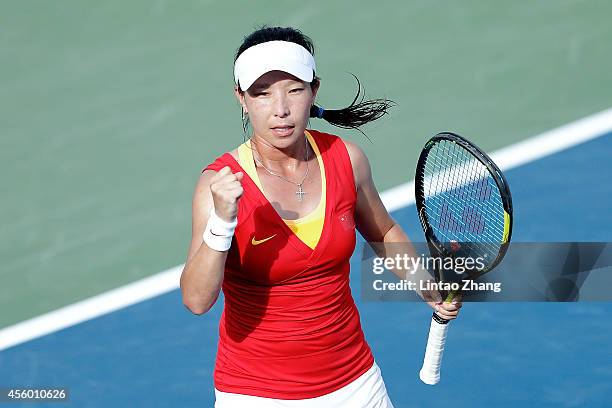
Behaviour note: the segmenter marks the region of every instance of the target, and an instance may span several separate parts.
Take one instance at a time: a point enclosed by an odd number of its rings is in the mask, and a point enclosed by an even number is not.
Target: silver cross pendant
[[[297,200],[300,202],[302,202],[304,198],[303,197],[306,193],[302,188],[302,186],[300,185],[298,185],[298,188],[296,192]]]

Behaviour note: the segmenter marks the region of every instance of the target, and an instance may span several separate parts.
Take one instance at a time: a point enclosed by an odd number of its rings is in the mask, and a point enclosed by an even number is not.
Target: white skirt
[[[394,408],[387,394],[386,388],[378,365],[374,362],[373,366],[366,372],[349,384],[331,393],[314,398],[295,400],[276,399],[224,392],[215,389],[216,402],[214,408],[312,408],[388,408]]]

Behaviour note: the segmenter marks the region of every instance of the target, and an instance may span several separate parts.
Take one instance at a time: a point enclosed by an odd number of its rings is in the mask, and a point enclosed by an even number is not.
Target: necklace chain
[[[290,180],[283,176],[279,174],[268,169],[257,157],[253,156],[254,160],[265,169],[268,173],[272,175],[280,178],[297,186],[298,188],[295,194],[296,194],[298,201],[303,201],[303,196],[307,193],[303,190],[302,186],[306,179],[308,175],[309,171],[309,165],[308,163],[309,155],[306,136],[304,137],[306,150],[305,155],[306,166],[306,170],[301,182],[298,183],[294,181]]]

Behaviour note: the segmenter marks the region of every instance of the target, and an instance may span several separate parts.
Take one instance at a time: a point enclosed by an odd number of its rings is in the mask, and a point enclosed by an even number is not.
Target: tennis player
[[[263,27],[246,37],[237,52],[234,65],[235,95],[241,107],[245,129],[250,125],[253,134],[236,149],[222,155],[204,169],[196,187],[193,199],[193,235],[181,282],[184,305],[195,314],[203,314],[212,307],[222,289],[225,297],[214,376],[216,408],[301,407],[332,408],[392,408],[380,370],[365,339],[349,284],[349,259],[355,248],[355,227],[370,242],[409,242],[408,238],[387,212],[374,185],[368,160],[359,147],[334,135],[309,129],[309,118],[316,117],[343,128],[354,128],[384,116],[392,102],[384,99],[361,101],[341,110],[325,110],[314,103],[321,81],[317,76],[312,41],[295,28]],[[445,304],[437,299],[428,303],[445,319],[456,319],[461,303]]]

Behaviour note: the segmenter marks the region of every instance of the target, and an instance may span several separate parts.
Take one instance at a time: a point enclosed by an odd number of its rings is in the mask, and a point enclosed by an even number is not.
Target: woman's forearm
[[[217,299],[220,292],[223,280],[227,251],[217,251],[210,248],[204,242],[199,248],[195,255],[188,261],[183,270],[180,281],[184,305],[192,312],[199,315],[207,312],[213,306]]]
[[[417,253],[415,248],[411,241],[398,223],[395,223],[387,232],[384,237],[382,246],[384,254],[379,256],[387,258],[394,258],[399,256],[403,259],[406,255],[411,262],[407,263],[415,267],[410,269],[402,268],[392,268],[392,272],[401,279],[404,279],[416,283],[416,291],[419,296],[425,300],[424,296],[420,289],[420,282],[434,281],[435,280],[429,271],[423,267],[421,262],[418,262],[420,257]]]

